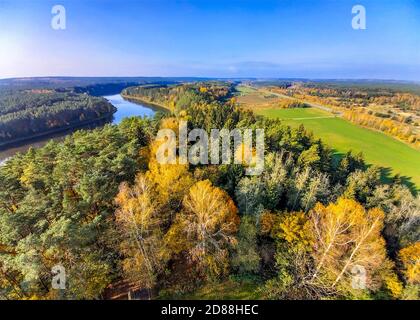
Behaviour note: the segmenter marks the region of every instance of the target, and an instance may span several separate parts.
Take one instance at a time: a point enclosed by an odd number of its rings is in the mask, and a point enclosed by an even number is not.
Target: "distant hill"
[[[18,78],[0,79],[0,89],[30,89],[39,88],[62,89],[68,89],[77,87],[79,91],[83,88],[91,89],[98,86],[122,85],[127,84],[134,85],[138,85],[152,83],[171,83],[190,82],[203,80],[205,78],[179,77],[170,78],[166,77],[29,77],[27,78]]]

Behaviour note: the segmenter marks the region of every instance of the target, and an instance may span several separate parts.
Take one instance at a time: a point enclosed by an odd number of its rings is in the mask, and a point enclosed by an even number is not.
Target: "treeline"
[[[40,90],[9,91],[3,92],[0,96],[0,145],[21,138],[30,138],[31,136],[57,129],[70,127],[81,123],[99,119],[107,116],[111,117],[116,110],[112,105],[102,98],[94,97],[84,94],[77,94],[69,92],[58,92],[54,90],[38,89]]]
[[[166,86],[171,84],[173,85],[179,82],[168,79],[166,81],[163,77],[162,79],[156,78],[151,78],[149,81],[146,77],[144,80],[122,82],[112,82],[108,83],[104,82],[96,83],[85,86],[76,86],[68,89],[67,91],[72,91],[76,93],[86,93],[93,96],[103,96],[107,95],[118,94],[126,88],[130,87],[143,85],[146,86]]]
[[[364,80],[319,80],[315,81],[301,80],[296,80],[292,83],[294,84],[298,83],[308,88],[329,89],[338,90],[344,92],[349,92],[349,90],[353,92],[367,92],[371,95],[383,96],[401,93],[410,93],[416,95],[420,94],[420,87],[418,83],[408,81]]]
[[[128,87],[138,85],[138,83],[134,82],[124,82],[120,83],[100,83],[96,84],[88,85],[84,87],[77,86],[72,89],[75,93],[86,93],[93,96],[103,96],[107,95],[118,94],[124,89]]]
[[[311,98],[313,102],[326,103],[331,106],[344,107],[366,107],[370,105],[393,107],[395,110],[406,111],[411,111],[417,114],[420,110],[420,96],[412,93],[400,92],[396,92],[393,90],[387,90],[382,88],[338,87],[327,87],[316,84],[296,83],[290,87],[274,86],[271,88],[289,96],[296,97],[302,97]]]
[[[158,115],[153,119],[129,118],[118,125],[74,133],[61,143],[51,142],[44,147],[12,158],[0,168],[0,294],[7,299],[87,299],[111,297],[116,287],[136,288],[146,297],[179,297],[198,290],[207,284],[215,285],[229,279],[239,282],[251,279],[255,296],[271,299],[418,299],[420,280],[418,270],[420,254],[419,233],[420,213],[419,200],[395,177],[390,184],[382,184],[379,168],[366,166],[361,155],[346,154],[338,161],[333,155],[333,151],[300,127],[295,129],[285,126],[279,121],[260,117],[214,98],[211,103],[205,104],[208,91],[191,89],[203,99],[171,114]],[[179,120],[188,120],[189,127],[209,129],[260,128],[265,130],[265,170],[260,176],[245,176],[246,164],[205,165],[162,164],[156,161],[156,151],[163,141],[153,139],[159,127],[177,131]],[[51,288],[51,268],[57,265],[64,266],[67,277],[67,289],[59,291]],[[366,275],[355,286],[353,280],[356,273]]]
[[[416,147],[416,148],[420,148],[420,139],[419,135],[414,132],[412,128],[405,123],[403,123],[396,121],[387,114],[382,115],[377,113],[373,114],[370,114],[364,110],[353,109],[344,112],[343,115],[344,118],[354,123],[381,131],[408,143]]]
[[[282,99],[279,103],[279,107],[283,109],[296,108],[306,108],[310,106],[307,104],[296,100]]]
[[[135,98],[140,99],[148,103],[160,105],[165,107],[174,112],[179,112],[191,105],[210,103],[214,101],[224,101],[230,98],[234,89],[232,83],[213,81],[206,82],[198,82],[189,84],[177,85],[156,85],[156,84],[132,87],[127,88],[122,91],[122,95],[128,98]]]

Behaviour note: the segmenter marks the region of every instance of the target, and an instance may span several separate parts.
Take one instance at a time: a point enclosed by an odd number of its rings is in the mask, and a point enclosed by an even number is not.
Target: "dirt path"
[[[287,118],[287,120],[305,120],[320,119],[324,119],[335,118],[338,116],[321,116],[317,117],[310,117],[294,118]]]

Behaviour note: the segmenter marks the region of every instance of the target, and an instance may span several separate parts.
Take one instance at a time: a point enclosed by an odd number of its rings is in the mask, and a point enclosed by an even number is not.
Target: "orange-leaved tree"
[[[407,283],[419,285],[420,283],[420,242],[417,242],[407,247],[400,250],[399,253],[399,258],[403,265],[404,269],[404,275]]]

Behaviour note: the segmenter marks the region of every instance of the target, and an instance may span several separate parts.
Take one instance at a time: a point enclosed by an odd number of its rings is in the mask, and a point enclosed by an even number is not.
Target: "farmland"
[[[420,152],[403,143],[392,138],[382,133],[360,127],[338,117],[333,117],[330,113],[313,108],[295,108],[293,109],[264,109],[256,110],[257,113],[273,118],[279,118],[283,119],[285,123],[294,127],[304,124],[305,128],[313,132],[315,136],[320,138],[338,152],[343,153],[349,150],[356,152],[363,152],[367,162],[373,164],[392,169],[391,172],[395,174],[399,173],[401,176],[411,177],[411,181],[418,186],[420,185]]]

